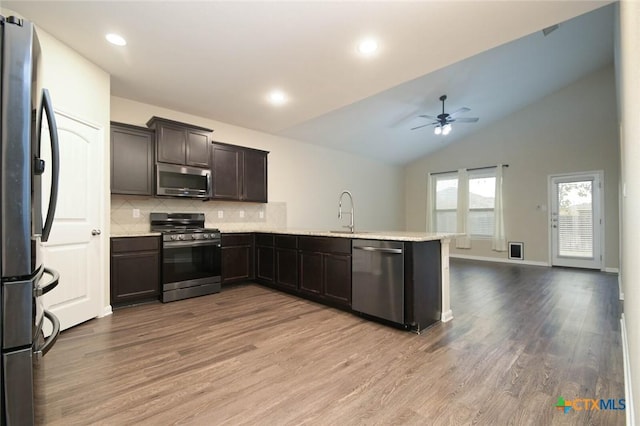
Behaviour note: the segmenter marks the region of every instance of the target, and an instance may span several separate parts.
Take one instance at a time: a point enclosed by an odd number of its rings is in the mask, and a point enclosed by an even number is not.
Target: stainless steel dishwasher
[[[352,309],[360,312],[397,323],[403,324],[405,320],[404,303],[404,243],[395,241],[363,240],[353,239],[352,244]]]

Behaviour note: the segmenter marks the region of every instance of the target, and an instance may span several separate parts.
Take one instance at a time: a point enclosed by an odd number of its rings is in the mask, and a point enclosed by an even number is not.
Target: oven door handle
[[[43,315],[52,323],[53,329],[52,333],[45,339],[43,345],[34,351],[34,355],[38,360],[45,355],[53,346],[57,340],[59,336],[60,332],[60,322],[54,314],[49,311],[45,310]]]
[[[55,270],[45,267],[43,273],[52,276],[52,280],[48,284],[44,286],[37,286],[34,290],[35,297],[40,297],[54,289],[59,283],[59,277],[60,279],[59,273]]]
[[[165,241],[163,244],[163,248],[175,248],[184,247],[205,246],[214,246],[221,247],[221,242],[218,240],[202,240],[200,241]]]

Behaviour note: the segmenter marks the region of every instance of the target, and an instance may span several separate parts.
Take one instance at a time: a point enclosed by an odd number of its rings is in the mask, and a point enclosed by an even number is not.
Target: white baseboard
[[[452,320],[453,318],[452,310],[447,310],[449,311],[442,312],[441,315],[441,322],[447,322]]]
[[[111,305],[108,305],[104,307],[100,315],[98,316],[99,318],[107,316],[112,314],[113,313]]]
[[[549,267],[552,265],[547,262],[534,261],[520,260],[500,258],[481,256],[466,255],[464,254],[450,253],[449,257],[462,259],[483,261],[501,263],[518,264],[534,266],[542,266]],[[619,268],[604,268],[603,271],[609,273],[614,273],[619,274]]]
[[[458,258],[463,259],[484,261],[500,263],[518,264],[536,266],[551,266],[546,262],[530,261],[499,258],[478,256],[466,255],[462,254],[450,253],[450,258]]]
[[[623,354],[624,376],[625,383],[626,423],[629,426],[635,426],[635,415],[633,401],[632,383],[631,379],[630,360],[626,327],[625,322],[625,317],[623,312],[620,319],[621,327],[622,346]]]

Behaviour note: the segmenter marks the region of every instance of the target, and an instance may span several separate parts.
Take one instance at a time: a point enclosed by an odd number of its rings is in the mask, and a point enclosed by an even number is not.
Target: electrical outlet
[[[262,219],[264,218],[264,211],[260,210],[262,211],[259,211],[259,218]]]
[[[224,216],[224,214],[222,210],[218,210],[217,213],[217,215],[218,219],[222,219]]]
[[[132,214],[133,218],[139,218],[140,216],[140,210],[134,208]]]
[[[244,218],[245,216],[245,212],[244,210],[240,210],[239,215],[240,218]]]

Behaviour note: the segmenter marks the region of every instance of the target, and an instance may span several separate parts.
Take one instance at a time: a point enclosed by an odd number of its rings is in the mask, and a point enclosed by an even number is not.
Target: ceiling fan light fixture
[[[446,136],[447,135],[451,132],[452,128],[451,124],[446,124],[442,129],[442,134]]]
[[[434,133],[435,135],[439,135],[442,134],[442,130],[443,130],[441,126],[439,125],[434,128]]]

